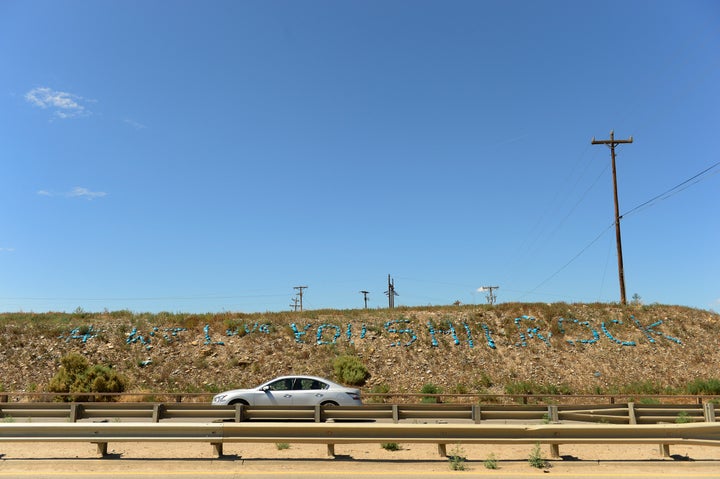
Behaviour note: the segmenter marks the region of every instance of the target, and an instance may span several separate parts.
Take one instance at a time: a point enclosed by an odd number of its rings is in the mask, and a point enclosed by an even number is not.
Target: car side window
[[[292,380],[290,379],[280,379],[282,380],[275,381],[269,384],[268,386],[270,390],[288,390],[292,389]]]
[[[314,389],[312,386],[312,380],[307,378],[301,378],[297,379],[295,384],[295,388],[299,390],[309,390]]]
[[[295,381],[295,389],[304,390],[316,390],[327,389],[328,385],[320,381],[308,378],[301,378]]]

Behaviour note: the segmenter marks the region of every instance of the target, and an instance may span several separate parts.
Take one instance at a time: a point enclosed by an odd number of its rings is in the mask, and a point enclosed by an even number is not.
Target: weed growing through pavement
[[[397,451],[402,449],[400,445],[398,443],[392,442],[388,442],[390,443],[381,443],[381,447],[386,450],[389,451]]]
[[[449,465],[451,470],[460,471],[466,470],[466,458],[462,455],[465,453],[458,442],[450,453],[449,460]]]
[[[530,454],[528,461],[531,467],[542,469],[549,467],[551,465],[542,457],[540,444],[541,443],[537,442],[534,447]]]

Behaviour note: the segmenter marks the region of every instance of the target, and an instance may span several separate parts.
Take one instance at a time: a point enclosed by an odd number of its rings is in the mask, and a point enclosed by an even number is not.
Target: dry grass
[[[145,397],[150,391],[210,392],[233,387],[254,385],[279,374],[299,373],[333,377],[332,360],[342,354],[358,356],[372,374],[365,388],[387,386],[392,393],[419,392],[424,384],[433,383],[447,392],[503,393],[507,384],[533,384],[544,392],[605,393],[630,390],[634,393],[677,391],[694,381],[712,379],[712,364],[720,363],[720,338],[717,334],[720,318],[716,313],[683,307],[658,305],[622,307],[616,304],[512,304],[489,306],[446,306],[375,310],[311,311],[255,314],[229,313],[190,315],[168,313],[136,314],[126,311],[94,313],[0,314],[0,377],[7,391],[43,391],[57,368],[61,357],[73,351],[82,353],[92,363],[111,364],[130,380],[130,389]],[[635,342],[637,346],[623,346],[607,337],[600,327],[604,321],[609,332],[621,340]],[[317,344],[317,329],[326,324],[321,340],[331,343],[336,325],[341,333],[333,344]],[[148,344],[126,342],[133,327],[148,340]],[[83,343],[79,334],[70,335],[70,331],[88,332],[91,325],[96,334]],[[644,328],[661,320],[662,324],[644,333],[631,319],[635,317]],[[308,327],[299,344],[290,325],[294,323],[300,332]],[[489,329],[496,349],[488,346],[482,325]],[[597,331],[600,339],[591,345],[580,341],[592,338],[591,328]],[[437,346],[433,346],[428,323],[434,327]],[[226,335],[228,327],[235,328],[243,334]],[[254,325],[270,324],[269,330],[262,331]],[[561,333],[559,318],[564,318],[565,334]],[[655,332],[678,339],[678,344]],[[347,324],[351,325],[350,339],[347,334]],[[186,328],[171,335],[175,328]],[[590,327],[579,325],[586,320]],[[468,337],[465,323],[472,333]]]

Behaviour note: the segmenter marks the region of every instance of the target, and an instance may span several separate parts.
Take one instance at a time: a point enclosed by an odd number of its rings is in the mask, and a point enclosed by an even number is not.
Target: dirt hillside
[[[446,392],[503,392],[508,388],[537,388],[539,392],[610,393],[631,384],[658,389],[681,388],[694,380],[720,377],[720,315],[708,311],[665,305],[559,304],[504,304],[493,306],[449,306],[363,310],[330,310],[253,314],[234,313],[204,314],[139,314],[126,311],[94,313],[0,313],[0,384],[5,391],[44,392],[65,354],[78,351],[93,364],[111,365],[129,380],[129,390],[140,392],[214,392],[234,387],[252,386],[280,374],[303,373],[333,378],[332,359],[346,353],[358,356],[372,375],[364,387],[367,391],[416,392],[430,382]]]

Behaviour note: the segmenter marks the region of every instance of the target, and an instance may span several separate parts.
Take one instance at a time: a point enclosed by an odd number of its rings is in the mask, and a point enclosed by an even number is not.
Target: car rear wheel
[[[336,402],[332,401],[326,401],[319,404],[322,406],[336,406],[340,405]]]

